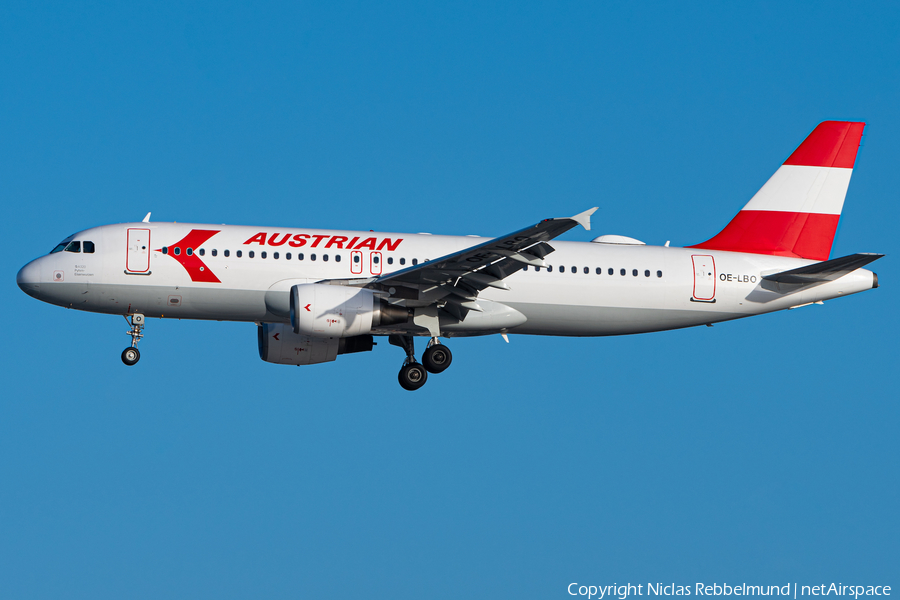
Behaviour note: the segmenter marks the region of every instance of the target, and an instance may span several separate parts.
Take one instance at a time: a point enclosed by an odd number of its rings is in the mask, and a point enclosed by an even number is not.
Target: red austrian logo
[[[191,230],[183,239],[176,243],[158,250],[179,262],[189,275],[192,281],[197,282],[219,283],[221,282],[197,255],[196,249],[220,231],[216,230]]]
[[[265,232],[259,232],[242,244],[246,245],[255,244],[278,247],[286,244],[291,247],[296,248],[307,246],[313,248],[356,250],[367,249],[375,251],[395,251],[403,239],[382,238],[373,236],[362,239],[360,235],[349,239],[347,236],[324,234],[308,234],[302,233],[296,234],[275,232],[270,235]]]

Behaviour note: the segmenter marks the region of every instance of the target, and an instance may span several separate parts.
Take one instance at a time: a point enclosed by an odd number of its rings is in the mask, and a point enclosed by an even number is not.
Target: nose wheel
[[[142,331],[144,327],[144,315],[137,313],[132,315],[129,322],[131,329],[126,333],[132,337],[132,344],[122,352],[121,357],[123,363],[128,366],[133,366],[140,360],[140,353],[137,348],[137,344],[143,336]]]
[[[132,366],[138,362],[140,358],[140,354],[139,350],[135,347],[130,347],[125,349],[122,353],[121,358],[124,364],[128,366]]]

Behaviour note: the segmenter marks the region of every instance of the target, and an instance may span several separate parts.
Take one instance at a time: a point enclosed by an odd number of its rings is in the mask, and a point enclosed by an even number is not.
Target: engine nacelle
[[[410,317],[409,309],[392,305],[379,298],[370,290],[346,286],[321,284],[298,284],[291,288],[290,308],[291,324],[294,333],[321,337],[332,336],[338,338],[347,338],[371,333],[373,327],[392,325],[408,321]]]
[[[374,343],[373,336],[368,335],[346,338],[312,336],[294,333],[290,325],[262,323],[258,328],[259,355],[262,360],[278,364],[305,365],[334,361],[338,355],[372,350]]]

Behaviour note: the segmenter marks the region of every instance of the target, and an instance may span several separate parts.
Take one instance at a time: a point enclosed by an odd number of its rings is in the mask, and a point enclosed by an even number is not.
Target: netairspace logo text
[[[882,585],[846,585],[839,583],[812,585],[800,585],[796,583],[783,585],[762,585],[715,583],[711,584],[699,583],[692,585],[663,584],[665,583],[592,585],[573,582],[566,587],[569,595],[598,600],[611,599],[625,600],[631,596],[781,596],[796,599],[800,596],[841,596],[852,597],[856,600],[862,596],[891,596],[891,587]]]

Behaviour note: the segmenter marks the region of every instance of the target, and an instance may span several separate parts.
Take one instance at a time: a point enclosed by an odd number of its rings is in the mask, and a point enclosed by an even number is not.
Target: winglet
[[[147,214],[142,221],[144,223],[149,223],[150,221],[151,212],[148,212]]]
[[[575,221],[587,230],[590,231],[591,227],[590,222],[590,216],[600,207],[593,207],[593,208],[578,214],[570,218]]]

